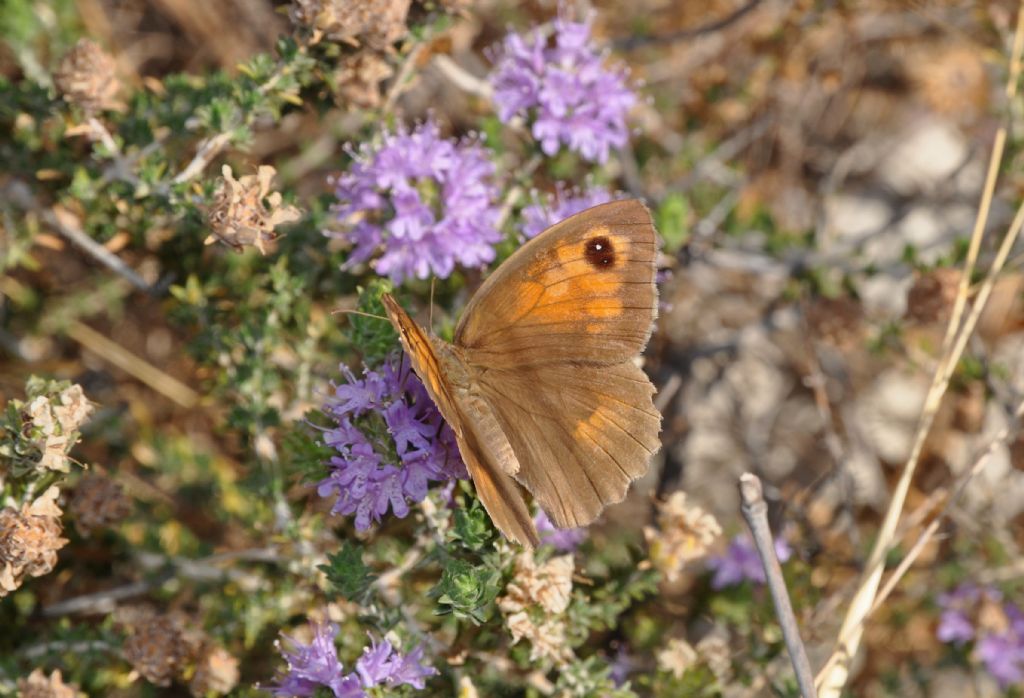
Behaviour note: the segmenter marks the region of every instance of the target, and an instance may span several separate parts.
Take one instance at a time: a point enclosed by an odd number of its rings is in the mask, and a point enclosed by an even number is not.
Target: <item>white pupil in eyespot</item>
[[[601,251],[603,248],[603,246],[599,243],[598,242],[595,246],[595,250],[597,251]]]

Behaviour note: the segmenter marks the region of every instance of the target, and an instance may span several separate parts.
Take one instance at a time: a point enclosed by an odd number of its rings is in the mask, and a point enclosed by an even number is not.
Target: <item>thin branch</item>
[[[75,321],[67,328],[67,334],[86,348],[128,373],[185,409],[193,408],[199,401],[199,394],[186,385],[87,325],[79,321]]]
[[[40,211],[43,220],[51,227],[95,260],[124,278],[137,288],[148,293],[152,290],[150,284],[116,255],[102,245],[91,238],[81,229],[75,216],[58,205],[51,209],[44,209]]]
[[[764,499],[762,483],[758,477],[751,473],[745,473],[739,480],[742,513],[750,529],[763,566],[778,618],[803,698],[816,698],[814,675],[801,638],[780,565],[774,550],[774,543],[767,517],[767,505]]]

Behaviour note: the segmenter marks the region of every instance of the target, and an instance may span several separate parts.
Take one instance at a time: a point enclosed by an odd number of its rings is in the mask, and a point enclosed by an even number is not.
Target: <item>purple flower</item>
[[[268,690],[275,696],[312,696],[319,686],[329,687],[337,698],[363,698],[365,693],[353,675],[344,675],[342,666],[338,658],[334,640],[339,628],[333,624],[313,625],[314,635],[310,645],[305,645],[288,636],[284,636],[291,649],[280,650],[288,665],[287,672],[276,685],[270,686]]]
[[[432,273],[444,279],[451,274],[456,264],[481,268],[495,258],[494,246],[502,237],[496,227],[500,209],[494,204],[499,192],[493,181],[495,168],[477,141],[441,139],[437,124],[429,120],[410,131],[384,132],[382,144],[364,144],[355,155],[351,169],[333,182],[338,201],[333,210],[346,229],[341,233],[325,233],[351,242],[353,249],[343,268],[349,269],[381,254],[370,264],[375,271],[398,284],[409,278],[425,279]]]
[[[622,147],[628,141],[627,114],[637,99],[628,84],[628,71],[624,66],[604,67],[604,57],[591,44],[592,17],[577,23],[561,16],[556,22],[553,46],[538,28],[528,35],[509,34],[491,57],[495,65],[490,78],[494,91],[493,98],[500,118],[505,124],[518,115],[530,121],[532,133],[546,155],[553,155],[564,145],[588,160],[604,163],[611,147]]]
[[[445,481],[467,475],[457,449],[454,434],[443,420],[423,386],[404,358],[388,360],[378,371],[364,370],[363,379],[358,379],[347,368],[341,367],[348,382],[335,387],[334,395],[325,406],[325,412],[335,419],[337,426],[324,431],[324,442],[336,451],[329,464],[330,474],[318,484],[318,494],[323,497],[336,497],[331,513],[354,517],[356,529],[363,532],[390,510],[401,519],[409,513],[409,502],[418,502],[425,498],[430,481]]]
[[[314,637],[310,645],[304,645],[289,637],[284,637],[293,649],[281,652],[288,664],[288,670],[277,685],[270,686],[268,690],[276,696],[297,696],[302,698],[313,695],[320,685],[332,690],[336,698],[367,698],[366,690],[382,685],[395,686],[406,684],[418,689],[424,688],[426,678],[438,673],[436,669],[423,663],[423,648],[419,645],[405,656],[394,650],[389,641],[371,642],[357,662],[355,671],[345,675],[338,659],[334,640],[339,628],[333,624],[314,625]]]
[[[1013,684],[1024,683],[1024,638],[1011,630],[1005,633],[988,635],[980,640],[977,645],[976,651],[978,659],[985,665],[986,669],[1000,685],[1004,689]]]
[[[615,198],[606,188],[592,187],[583,191],[566,189],[560,182],[553,196],[547,197],[545,201],[538,201],[523,208],[523,233],[526,238],[532,238],[547,228],[577,213],[597,205],[611,201]]]
[[[708,558],[707,565],[715,571],[710,584],[716,590],[738,585],[746,581],[762,584],[766,583],[766,576],[759,556],[750,537],[744,534],[733,537],[724,555]],[[781,537],[774,540],[775,553],[780,562],[786,562],[792,555],[792,549],[786,541]]]
[[[423,664],[423,647],[418,646],[406,655],[399,654],[386,639],[377,644],[371,640],[371,645],[365,649],[363,655],[356,663],[356,670],[363,688],[369,688],[385,684],[391,686],[406,684],[418,689],[424,688],[426,678],[439,673],[433,667]]]
[[[555,527],[544,510],[540,510],[534,518],[534,522],[542,543],[550,544],[556,549],[562,552],[573,552],[587,538],[587,530],[583,528],[560,529]]]
[[[973,584],[963,584],[953,591],[939,596],[938,603],[943,610],[937,632],[938,639],[944,643],[963,644],[975,638],[974,627],[967,613],[977,604],[983,591]]]
[[[980,587],[972,583],[967,583],[937,597],[942,612],[936,635],[941,641],[960,646],[974,640],[974,656],[1004,689],[1013,684],[1024,683],[1024,612],[1013,602],[1004,602],[1002,593],[994,587]]]

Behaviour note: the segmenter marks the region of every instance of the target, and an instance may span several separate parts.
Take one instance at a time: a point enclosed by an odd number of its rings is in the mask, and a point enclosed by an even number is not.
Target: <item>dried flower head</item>
[[[603,55],[594,48],[590,39],[592,18],[580,23],[561,17],[555,21],[554,43],[550,47],[545,34],[537,29],[528,35],[510,34],[492,57],[495,65],[490,78],[499,118],[506,123],[517,117],[525,118],[530,124],[532,134],[546,155],[554,155],[564,145],[587,160],[602,163],[606,161],[611,148],[624,146],[629,137],[626,118],[637,97],[628,85],[628,71],[622,64],[606,68]]]
[[[863,308],[857,300],[848,296],[836,297],[838,298],[815,297],[805,305],[805,318],[811,334],[822,341],[839,349],[850,349],[862,340],[864,330],[863,321]]]
[[[720,629],[708,634],[698,642],[695,649],[701,661],[706,664],[712,673],[721,684],[727,684],[732,676],[732,651],[729,644],[727,631]]]
[[[686,671],[693,667],[698,662],[698,655],[696,651],[686,640],[679,638],[671,638],[663,649],[659,650],[656,655],[657,665],[660,670],[668,672],[677,678],[682,678]]]
[[[389,62],[379,53],[367,49],[343,57],[335,74],[335,79],[338,86],[338,94],[344,106],[350,108],[373,109],[381,105],[382,99],[380,84],[392,76],[394,72]]]
[[[906,316],[916,322],[928,324],[947,320],[955,303],[961,277],[960,270],[952,268],[935,268],[918,276],[908,292]]]
[[[75,684],[65,684],[60,670],[54,670],[48,677],[41,668],[35,668],[28,677],[19,679],[17,684],[19,698],[78,698],[84,695]]]
[[[220,647],[205,648],[198,656],[195,672],[189,683],[190,693],[198,698],[212,693],[219,694],[228,694],[234,689],[240,678],[238,659],[226,650]]]
[[[458,264],[468,267],[481,267],[493,260],[501,234],[496,227],[499,214],[498,189],[494,182],[495,167],[478,141],[470,139],[459,141],[441,138],[437,124],[430,120],[411,130],[384,134],[380,144],[363,144],[349,170],[334,181],[338,204],[333,208],[343,231],[325,233],[349,242],[354,248],[343,269],[351,269],[382,253],[371,264],[374,271],[398,284],[409,278],[427,279],[430,274],[446,279]]]
[[[5,444],[0,437],[0,455],[11,457],[13,473],[17,476],[31,470],[54,470],[67,473],[70,469],[68,453],[79,440],[79,430],[93,409],[79,385],[44,381],[32,377],[27,384],[28,403],[12,401],[21,418],[20,433],[13,435],[15,443]]]
[[[521,553],[516,559],[513,576],[506,588],[506,594],[499,602],[503,610],[519,610],[537,604],[549,614],[558,614],[565,611],[571,598],[574,563],[572,555],[563,555],[551,558],[538,567],[531,552]]]
[[[93,113],[116,106],[116,97],[121,85],[116,75],[116,64],[113,58],[104,52],[97,44],[83,37],[62,59],[54,76],[55,85],[66,101],[79,106],[87,112]]]
[[[131,664],[135,670],[151,683],[158,686],[168,686],[174,679],[179,677],[185,663],[191,655],[189,642],[178,618],[170,615],[152,615],[147,618],[143,613],[129,629],[129,636],[122,649],[125,660]]]
[[[407,34],[406,20],[411,0],[360,0],[356,2],[349,0],[294,0],[289,8],[289,16],[295,25],[311,33],[311,44],[324,39],[356,45],[365,44],[376,49],[386,49]]]
[[[52,571],[57,561],[57,553],[68,541],[60,536],[62,529],[60,519],[62,513],[56,502],[59,492],[57,486],[51,486],[46,492],[29,505],[23,506],[20,511],[10,506],[0,510],[0,598],[19,588],[26,576],[39,577]]]
[[[523,209],[523,221],[522,232],[527,239],[532,238],[552,225],[586,209],[611,201],[616,197],[604,187],[592,187],[582,190],[568,188],[559,182],[553,195],[543,198],[539,198]]]
[[[256,175],[246,175],[237,180],[233,176],[231,167],[225,164],[222,170],[222,178],[214,195],[214,201],[208,212],[208,222],[213,232],[206,238],[205,243],[210,244],[219,240],[239,250],[246,246],[253,245],[263,254],[267,254],[267,245],[277,238],[276,226],[299,220],[301,215],[298,209],[292,206],[281,206],[282,197],[279,192],[270,193],[270,184],[277,170],[270,166],[260,166]]]
[[[108,527],[128,516],[132,509],[131,502],[126,496],[122,487],[110,478],[100,474],[92,474],[82,478],[75,489],[68,508],[74,517],[76,526],[80,533],[87,537],[95,530]]]
[[[648,543],[651,561],[670,583],[676,581],[687,564],[706,555],[710,545],[721,535],[722,530],[714,516],[695,505],[688,503],[684,492],[676,491],[664,502],[658,505],[658,527],[644,527],[644,536]]]
[[[531,660],[545,658],[561,663],[569,661],[573,655],[566,639],[565,612],[571,600],[573,564],[572,555],[564,555],[552,558],[538,566],[532,552],[524,552],[516,558],[514,575],[506,587],[505,595],[498,600],[498,605],[504,615],[514,643],[525,637],[531,644]]]
[[[318,493],[323,497],[337,497],[331,513],[354,516],[357,530],[365,530],[390,510],[401,519],[409,513],[409,503],[425,499],[430,481],[445,481],[469,476],[459,456],[454,434],[442,418],[423,385],[404,358],[388,360],[376,371],[365,370],[363,379],[357,379],[346,366],[341,367],[348,381],[338,386],[324,410],[337,421],[337,426],[324,432],[324,443],[335,449],[337,454],[331,458],[329,476],[319,483]]]

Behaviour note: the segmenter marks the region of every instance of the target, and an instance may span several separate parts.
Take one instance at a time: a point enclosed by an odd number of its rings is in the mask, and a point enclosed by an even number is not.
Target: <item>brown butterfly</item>
[[[622,500],[631,482],[644,474],[659,445],[660,415],[653,403],[654,386],[634,360],[649,340],[658,305],[655,281],[656,233],[649,211],[636,199],[595,206],[549,228],[518,249],[483,284],[465,308],[451,344],[425,333],[389,294],[382,301],[416,372],[454,433],[478,495],[497,528],[510,539],[532,548],[540,542],[518,483],[527,488],[557,527],[578,527],[591,523],[606,505]]]

